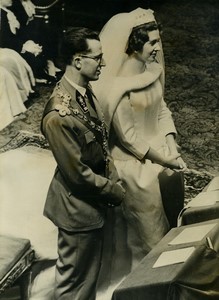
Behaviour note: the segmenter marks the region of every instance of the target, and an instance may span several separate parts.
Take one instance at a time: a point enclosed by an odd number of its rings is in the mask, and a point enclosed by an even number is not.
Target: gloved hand
[[[35,43],[35,42],[31,40],[27,40],[29,41],[26,41],[23,45],[21,53],[29,52],[33,54],[34,56],[38,56],[42,51],[42,46],[39,46],[41,45]]]
[[[106,200],[108,200],[107,202],[107,206],[111,208],[117,206],[119,206],[122,202],[124,199],[125,195],[125,191],[123,187],[122,186],[120,181],[119,181],[114,185],[113,190],[113,192],[111,197],[109,197],[111,198]]]

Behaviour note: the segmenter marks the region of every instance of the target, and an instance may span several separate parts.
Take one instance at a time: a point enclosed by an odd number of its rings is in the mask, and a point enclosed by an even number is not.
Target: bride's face
[[[154,31],[149,31],[148,34],[149,39],[144,45],[142,50],[139,54],[143,62],[151,62],[155,60],[157,52],[160,51],[160,47],[159,42],[160,38],[159,31],[157,30],[152,30]]]

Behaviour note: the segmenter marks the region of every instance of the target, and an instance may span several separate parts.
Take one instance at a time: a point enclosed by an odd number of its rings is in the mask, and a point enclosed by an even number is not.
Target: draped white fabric
[[[37,257],[41,259],[53,259],[57,258],[56,245],[56,228],[48,219],[43,216],[43,209],[49,185],[53,175],[56,164],[50,151],[34,147],[28,146],[23,148],[5,152],[0,155],[0,197],[1,201],[0,208],[0,234],[11,235],[30,239],[32,245],[36,252]]]
[[[32,86],[35,86],[35,81],[31,67],[28,64],[17,52],[11,49],[5,48],[0,48],[0,66],[1,66],[8,70],[13,77],[17,86],[17,88],[20,94],[20,96],[23,102],[25,102],[28,98],[28,96],[32,90]]]
[[[13,121],[15,116],[21,113],[26,111],[26,109],[24,105],[20,94],[16,84],[13,77],[4,67],[0,66],[0,131]]]

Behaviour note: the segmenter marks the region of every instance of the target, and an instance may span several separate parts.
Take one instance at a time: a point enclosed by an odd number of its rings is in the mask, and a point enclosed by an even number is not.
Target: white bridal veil
[[[131,82],[124,77],[117,77],[120,69],[127,57],[126,51],[128,40],[133,28],[140,25],[155,21],[154,12],[150,9],[138,8],[128,13],[120,13],[112,17],[104,26],[100,34],[100,39],[102,46],[103,55],[106,65],[106,66],[102,68],[100,79],[96,82],[91,83],[98,100],[100,100],[103,108],[108,126],[119,100],[125,92],[143,87],[145,83],[145,78],[136,77],[136,79]],[[157,58],[160,63],[164,65],[162,49]]]

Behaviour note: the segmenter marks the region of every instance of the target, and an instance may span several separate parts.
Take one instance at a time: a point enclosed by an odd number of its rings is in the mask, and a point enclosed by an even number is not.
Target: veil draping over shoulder
[[[123,94],[128,91],[143,88],[145,85],[145,80],[144,76],[137,76],[130,81],[127,77],[117,77],[122,66],[127,57],[126,50],[129,37],[132,31],[133,27],[153,21],[156,21],[152,10],[146,9],[138,8],[128,13],[120,13],[112,17],[105,25],[100,33],[100,39],[102,46],[103,55],[106,65],[101,71],[100,80],[91,83],[95,94],[100,102],[104,112],[107,126],[110,126],[111,120],[117,106]],[[163,54],[161,49],[158,59],[161,64],[164,65]]]

